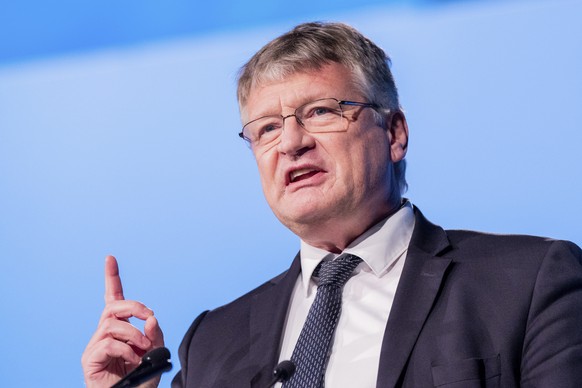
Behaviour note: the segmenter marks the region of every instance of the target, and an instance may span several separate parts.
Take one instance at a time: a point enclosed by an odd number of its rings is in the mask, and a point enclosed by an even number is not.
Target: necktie
[[[346,255],[331,261],[321,263],[314,273],[316,277],[319,268],[319,283],[315,299],[310,309],[306,320],[292,355],[291,360],[296,364],[296,373],[282,386],[286,388],[318,388],[323,387],[323,381],[329,354],[329,350],[341,309],[342,288],[357,265],[362,261],[359,257],[352,255]]]

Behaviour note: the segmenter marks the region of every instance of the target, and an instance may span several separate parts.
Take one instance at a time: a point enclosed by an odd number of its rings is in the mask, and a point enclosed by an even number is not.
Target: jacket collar
[[[249,358],[254,365],[260,365],[259,370],[251,378],[251,387],[267,387],[272,378],[273,372],[278,360],[281,339],[283,334],[290,297],[301,269],[299,254],[297,254],[288,271],[270,281],[265,291],[254,296],[251,307],[250,318],[250,341]]]
[[[429,222],[415,206],[415,225],[405,264],[385,331],[380,359],[377,387],[396,387],[400,380],[416,341],[431,310],[451,260],[440,257],[450,246],[446,233],[442,228]],[[250,341],[249,358],[254,365],[260,365],[259,369],[251,378],[251,387],[266,387],[270,382],[273,370],[278,361],[280,345],[291,295],[297,279],[301,271],[299,253],[293,261],[289,270],[267,283],[266,290],[255,295],[251,306],[250,325]]]
[[[378,374],[377,387],[396,387],[400,382],[408,360],[424,324],[431,311],[433,304],[440,289],[451,260],[440,257],[450,246],[446,233],[443,229],[429,222],[416,207],[415,210],[415,226],[401,278],[395,296],[393,305],[386,328],[383,341]]]

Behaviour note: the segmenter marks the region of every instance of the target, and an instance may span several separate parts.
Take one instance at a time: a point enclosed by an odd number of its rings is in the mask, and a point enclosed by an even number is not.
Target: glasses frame
[[[260,117],[252,120],[243,125],[241,132],[237,134],[241,138],[250,146],[253,144],[252,140],[244,136],[244,128],[250,124],[258,120],[268,117],[274,117],[281,116],[283,124],[287,118],[291,117],[295,117],[296,121],[302,128],[311,133],[310,131],[306,129],[302,121],[297,116],[297,111],[307,105],[314,103],[318,101],[327,100],[335,100],[338,104],[340,108],[341,114],[342,119],[344,111],[343,112],[342,106],[346,105],[349,106],[354,106],[366,108],[371,108],[375,110],[379,109],[378,105],[373,103],[361,102],[346,100],[340,100],[336,98],[331,97],[327,97],[311,101],[304,104],[295,109],[294,113],[286,116],[280,115],[269,115]]]

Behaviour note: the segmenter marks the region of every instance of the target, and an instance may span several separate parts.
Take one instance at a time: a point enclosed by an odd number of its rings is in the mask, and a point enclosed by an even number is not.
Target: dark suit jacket
[[[527,236],[493,235],[467,231],[447,231],[430,223],[416,210],[416,222],[405,265],[385,331],[380,359],[377,387],[582,387],[582,250],[572,243]],[[185,336],[179,352],[182,368],[172,383],[172,387],[266,387],[277,363],[282,334],[291,292],[300,271],[300,262],[297,256],[289,270],[229,304],[201,315],[195,320]]]

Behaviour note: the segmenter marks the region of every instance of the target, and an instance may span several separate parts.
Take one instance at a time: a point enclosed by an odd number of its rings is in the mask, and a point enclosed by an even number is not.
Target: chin
[[[280,212],[275,212],[276,217],[286,226],[293,231],[297,229],[316,228],[320,225],[324,224],[332,218],[339,219],[336,208],[332,208],[319,206],[312,206],[315,204],[306,204],[305,206],[295,207],[292,208],[288,207],[284,207],[284,211]]]

